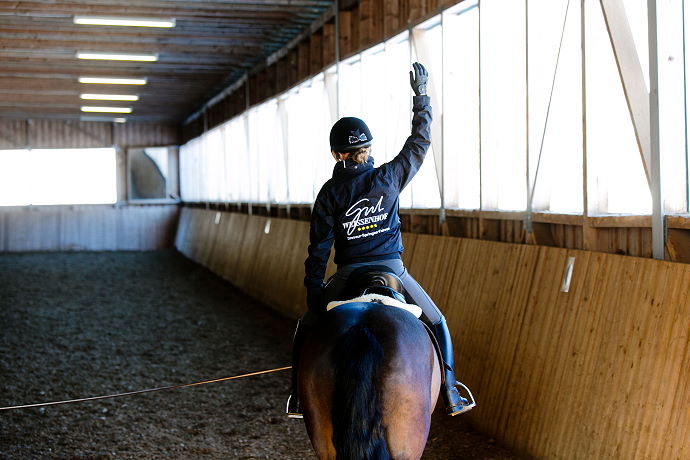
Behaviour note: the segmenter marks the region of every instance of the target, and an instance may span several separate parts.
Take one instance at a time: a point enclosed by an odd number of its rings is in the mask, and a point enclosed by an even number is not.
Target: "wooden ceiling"
[[[54,118],[79,119],[83,116],[105,116],[97,114],[84,114],[80,110],[81,105],[133,106],[133,113],[125,115],[129,121],[180,122],[210,98],[300,34],[332,5],[333,0],[48,0],[18,1],[0,0],[0,118]],[[74,15],[175,19],[177,26],[169,29],[113,26],[89,26],[74,24]],[[158,62],[93,61],[76,59],[76,51],[138,53],[158,53]],[[146,77],[148,82],[143,86],[80,84],[79,76],[124,77]],[[86,102],[79,99],[82,92],[113,94],[139,94],[138,102]]]

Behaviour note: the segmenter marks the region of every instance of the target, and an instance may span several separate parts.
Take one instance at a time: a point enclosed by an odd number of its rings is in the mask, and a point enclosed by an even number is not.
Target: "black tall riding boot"
[[[293,340],[291,379],[291,386],[292,384],[291,394],[288,398],[286,412],[289,418],[303,418],[299,403],[298,377],[299,365],[299,359],[304,341],[309,329],[301,319],[297,324]]]
[[[470,402],[466,399],[460,396],[456,387],[457,384],[454,372],[454,356],[451,338],[445,319],[442,317],[441,321],[436,324],[432,324],[430,327],[436,338],[444,361],[444,380],[442,393],[448,414],[454,416],[470,410],[474,407],[474,402]]]

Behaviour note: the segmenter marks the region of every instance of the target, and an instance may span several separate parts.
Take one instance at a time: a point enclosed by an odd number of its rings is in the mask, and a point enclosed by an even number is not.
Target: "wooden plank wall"
[[[179,144],[178,127],[174,124],[152,123],[136,123],[132,122],[123,124],[100,122],[89,122],[74,120],[43,119],[29,120],[0,119],[0,149],[49,148],[93,148],[117,146],[123,149],[132,146],[156,146],[175,145]]]
[[[467,415],[478,428],[519,452],[538,458],[581,459],[690,459],[690,265],[578,250],[421,234],[404,234],[406,266],[444,311],[455,341],[458,376],[474,390],[479,406]],[[176,244],[179,250],[285,314],[296,318],[304,309],[303,262],[306,253],[308,222],[192,208],[183,208]],[[576,258],[569,292],[560,292],[566,264],[569,257]],[[267,221],[272,226],[265,234]]]
[[[175,247],[189,258],[207,267],[243,290],[288,316],[299,317],[304,312],[306,291],[303,285],[305,256],[308,244],[308,222],[202,209],[185,207],[181,212]],[[270,279],[270,290],[265,284]],[[329,272],[335,272],[332,263]]]
[[[0,252],[27,251],[62,251],[85,250],[93,251],[116,250],[157,250],[171,247],[174,239],[179,211],[177,205],[133,206],[115,207],[107,205],[81,205],[69,206],[0,207]]]

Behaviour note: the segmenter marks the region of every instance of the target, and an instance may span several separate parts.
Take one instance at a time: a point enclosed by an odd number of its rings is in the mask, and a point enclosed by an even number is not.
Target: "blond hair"
[[[344,159],[349,159],[359,164],[365,163],[370,156],[371,146],[361,147],[356,150],[347,153]]]

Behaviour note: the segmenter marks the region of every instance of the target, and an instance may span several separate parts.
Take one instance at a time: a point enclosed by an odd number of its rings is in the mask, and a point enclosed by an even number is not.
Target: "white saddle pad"
[[[366,294],[366,295],[343,301],[330,301],[327,306],[327,312],[341,305],[356,302],[373,302],[403,309],[413,314],[417,319],[422,315],[422,310],[419,306],[402,302],[396,299],[378,294]]]

